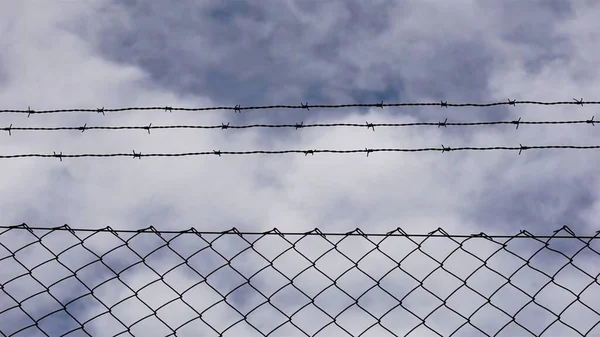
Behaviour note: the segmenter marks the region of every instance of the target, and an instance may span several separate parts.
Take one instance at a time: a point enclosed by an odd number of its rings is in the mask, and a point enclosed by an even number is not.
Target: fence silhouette
[[[600,336],[600,234],[579,236],[566,226],[547,236],[536,236],[526,231],[510,236],[492,236],[484,234],[451,235],[441,229],[425,234],[408,234],[399,228],[387,233],[366,234],[358,229],[348,233],[323,233],[317,229],[306,233],[282,233],[276,229],[266,232],[241,232],[235,229],[224,232],[178,231],[158,231],[152,227],[140,230],[74,229],[66,225],[54,228],[35,228],[24,224],[17,226],[0,226],[0,335],[7,336],[430,336]]]

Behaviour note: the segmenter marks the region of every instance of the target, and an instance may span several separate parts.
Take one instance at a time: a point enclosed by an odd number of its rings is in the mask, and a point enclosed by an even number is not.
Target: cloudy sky
[[[597,100],[599,90],[600,6],[593,1],[429,1],[344,0],[183,1],[5,1],[0,1],[0,108],[33,110],[170,105],[175,107],[372,103],[413,102],[486,103],[510,99],[548,101]],[[346,232],[358,228],[374,234],[401,228],[410,233],[427,233],[440,227],[452,234],[486,233],[511,235],[523,230],[546,236],[566,224],[578,234],[594,235],[600,210],[597,150],[528,150],[519,155],[516,151],[346,154],[217,156],[161,158],[32,158],[2,159],[2,223],[49,227],[66,224],[78,228],[140,229],[151,225],[160,230],[264,230]],[[582,124],[461,127],[345,128],[191,130],[64,131],[1,133],[1,155],[29,153],[162,153],[304,149],[418,148],[447,146],[598,145],[596,126]],[[358,109],[265,110],[184,112],[134,111],[114,113],[0,114],[0,127],[98,126],[203,125],[266,123],[388,123],[523,120],[587,120],[597,113],[594,106],[547,106],[519,105],[481,108],[414,107]],[[503,295],[508,316],[495,308],[473,317],[474,328],[460,316],[444,308],[420,323],[441,304],[412,296],[421,308],[420,318],[397,312],[384,317],[386,328],[402,336],[418,325],[413,335],[457,335],[466,336],[493,335],[507,325],[499,335],[528,335],[526,328],[537,334],[556,321],[545,333],[558,336],[599,333],[600,285],[570,265],[557,279],[581,297],[587,305],[572,305],[576,296],[563,290],[540,292],[541,302],[557,314],[565,310],[561,320],[533,305],[517,315],[517,310],[530,300],[522,293]],[[107,314],[91,321],[71,336],[112,336],[120,333],[144,336],[166,336],[179,326],[177,336],[210,336],[242,318],[223,303],[209,312],[208,325],[197,320],[184,326],[195,305],[199,312],[222,298],[204,283],[190,301],[176,300],[169,309],[135,324],[153,311],[140,303],[153,301],[154,311],[203,278],[182,267],[169,273],[178,294],[158,281],[155,289],[116,306],[113,313],[124,325]],[[55,261],[29,275],[7,284],[25,270],[9,255],[32,240],[30,233],[13,231],[0,235],[0,283],[6,283],[0,294],[0,332],[7,336],[57,309],[57,301],[42,294],[9,309],[70,273]],[[153,270],[141,268],[97,290],[97,299],[73,302],[75,319],[62,312],[44,319],[39,325],[14,336],[60,336],[130,295],[124,284],[136,289],[157,279]],[[298,315],[298,329],[288,323],[270,336],[309,336],[331,321],[315,308]],[[318,334],[336,336],[358,335],[369,327],[364,311],[354,306],[344,319]],[[258,336],[275,328],[275,313],[265,305],[255,312],[258,331],[242,321],[224,334]],[[63,304],[87,292],[74,277],[56,285],[53,294]],[[256,306],[266,299],[247,286],[227,301],[242,311]],[[78,246],[59,260],[74,270],[96,259]],[[100,234],[89,240],[89,250],[101,255],[115,248],[114,235]],[[479,296],[462,288],[465,293],[450,306],[468,318],[479,307],[465,308]],[[84,269],[90,288],[115,274],[97,264]],[[35,267],[52,255],[38,244],[19,258]],[[506,281],[488,272],[475,281],[488,296]],[[447,275],[433,276],[428,287],[448,296],[456,287]],[[300,272],[299,254],[279,259],[280,270],[290,278]],[[548,252],[537,263],[551,275],[568,262]],[[163,249],[155,262],[162,274],[183,261]],[[399,257],[417,247],[402,239],[386,240],[387,250]],[[549,279],[534,280],[536,271],[519,277],[530,295],[545,287]],[[207,244],[195,235],[173,248],[188,256]],[[195,269],[205,275],[222,264],[215,254],[197,260]],[[55,255],[79,241],[67,232],[53,237]],[[444,239],[427,248],[442,260],[457,246]],[[589,252],[578,256],[580,268],[595,277],[600,271]],[[327,275],[338,276],[343,257],[336,252],[321,268]],[[339,291],[322,301],[338,306],[322,309],[334,316],[348,299]],[[364,239],[342,245],[358,257],[375,247]],[[382,254],[369,264],[374,278],[392,269]],[[333,282],[320,280],[313,268],[304,285],[316,293]],[[128,266],[141,260],[118,250],[109,266]],[[225,256],[235,256],[244,242],[219,238]],[[281,287],[275,276],[260,275],[252,280],[273,292]],[[275,255],[291,246],[265,237],[263,251]],[[375,316],[380,317],[389,309],[381,292],[370,301]],[[278,308],[298,309],[304,302],[298,294],[282,298]],[[416,276],[429,274],[421,252],[408,269]],[[147,236],[136,244],[146,254],[165,242]],[[345,286],[360,295],[372,286],[357,276]],[[251,253],[241,266],[251,275],[264,260]],[[234,284],[234,271],[208,277],[211,284]],[[449,271],[468,276],[467,257],[450,263]],[[483,259],[494,251],[480,241],[470,250]],[[309,239],[301,252],[315,255],[323,241]],[[582,246],[575,242],[563,242],[558,246],[570,257]],[[525,262],[500,255],[496,265],[519,267]],[[390,335],[380,324],[362,336]],[[414,287],[395,278],[390,287]],[[532,244],[525,249],[532,254],[540,247]]]

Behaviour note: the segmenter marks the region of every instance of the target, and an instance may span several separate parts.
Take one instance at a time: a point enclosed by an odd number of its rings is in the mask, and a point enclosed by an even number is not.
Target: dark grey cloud
[[[492,55],[483,37],[468,37],[454,38],[447,42],[431,39],[415,39],[394,41],[382,38],[391,27],[403,18],[389,14],[392,9],[402,15],[401,6],[386,2],[366,6],[358,2],[303,2],[295,9],[278,2],[259,5],[245,1],[192,6],[188,3],[166,4],[135,2],[124,2],[117,8],[125,13],[123,23],[103,27],[98,37],[97,50],[105,57],[118,62],[135,64],[148,72],[154,82],[170,90],[209,96],[215,101],[223,104],[240,105],[311,102],[320,103],[337,103],[341,100],[354,102],[405,101],[423,94],[444,99],[481,99],[485,93],[485,84]],[[306,120],[309,115],[315,119],[315,112],[300,112],[268,112],[268,121],[274,121]],[[429,67],[421,69],[423,77],[407,76],[407,68],[412,68],[421,45],[430,50],[417,63]],[[374,61],[358,59],[349,54],[357,50]],[[326,111],[327,115],[340,115],[342,111]],[[253,116],[249,113],[238,117],[242,121]],[[368,67],[362,67],[363,61],[367,61]]]
[[[236,105],[320,103],[333,104],[344,102],[415,101],[424,97],[452,101],[485,101],[489,96],[488,79],[495,64],[503,63],[505,56],[493,47],[478,18],[468,18],[474,23],[473,31],[448,36],[432,35],[423,30],[422,36],[410,35],[411,29],[401,23],[418,14],[437,16],[435,5],[418,12],[408,3],[379,2],[366,5],[359,2],[272,2],[258,4],[240,0],[225,4],[216,2],[167,4],[130,1],[115,4],[111,11],[118,13],[117,19],[99,29],[94,39],[97,51],[106,59],[137,66],[150,74],[152,82],[165,89],[189,94],[206,95],[219,104]],[[566,45],[564,39],[551,34],[555,23],[569,14],[569,8],[554,3],[537,3],[483,6],[483,10],[496,11],[493,21],[500,31],[500,38],[514,45],[536,46],[537,50],[526,62],[527,71],[536,72],[547,62],[568,56],[560,46]],[[337,110],[320,111],[268,111],[262,119],[272,123],[309,121],[323,114],[333,118],[348,112]],[[455,112],[441,116],[430,109],[386,109],[383,113],[403,113],[425,121],[437,116],[459,121],[473,118],[469,113]],[[508,117],[506,108],[494,108],[477,115],[484,121]],[[231,118],[241,124],[261,117],[251,111]],[[268,143],[275,137],[287,137],[285,132],[273,129],[264,141]],[[464,132],[451,129],[448,133],[461,136]],[[523,15],[535,11],[537,16]]]

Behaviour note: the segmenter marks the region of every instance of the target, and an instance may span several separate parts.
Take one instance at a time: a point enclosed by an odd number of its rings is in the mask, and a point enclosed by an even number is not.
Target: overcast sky
[[[370,103],[416,102],[485,103],[510,99],[547,101],[598,100],[600,8],[594,1],[387,1],[383,0],[143,1],[8,1],[0,1],[0,108],[34,110],[168,105],[176,107]],[[154,158],[34,158],[2,159],[1,223],[48,227],[66,224],[79,228],[140,229],[151,225],[162,230],[264,230],[348,232],[358,227],[367,232],[386,232],[399,227],[410,233],[427,233],[440,227],[452,234],[515,234],[522,230],[546,236],[566,224],[578,234],[594,234],[600,210],[597,150],[528,150],[519,155],[514,151],[326,154],[304,154]],[[411,148],[448,146],[599,145],[597,125],[581,124],[461,127],[345,128],[190,130],[70,131],[0,133],[2,155],[29,153],[157,153],[305,149]],[[264,123],[388,123],[523,120],[586,120],[597,114],[595,106],[547,106],[521,105],[486,108],[405,107],[286,110],[205,111],[201,112],[130,111],[118,113],[0,114],[0,127],[84,126],[205,125]],[[594,282],[582,297],[590,308],[580,305],[566,310],[564,321],[584,333],[599,320],[600,284]],[[156,320],[132,326],[132,335],[163,336],[184,323],[190,311],[182,302],[160,315],[171,328]],[[43,288],[27,276],[0,291],[0,311],[16,304],[5,293],[24,299]],[[33,322],[18,308],[0,314],[0,331],[7,335]],[[107,315],[86,324],[87,334],[110,337],[126,329]],[[47,317],[44,327],[47,335],[57,336],[80,325],[64,314]],[[539,333],[557,318],[532,308],[517,320]],[[465,321],[447,311],[427,320],[442,335],[448,335]],[[493,336],[509,319],[498,310],[477,316],[477,325]],[[148,314],[132,299],[114,310],[129,325]],[[50,297],[30,299],[26,311],[38,318],[57,309]],[[2,234],[3,258],[32,238],[28,233]],[[558,290],[542,295],[557,314],[575,301]],[[312,335],[328,320],[311,312],[296,323]],[[247,288],[230,302],[247,309],[265,300]],[[170,284],[184,289],[201,280],[197,274],[177,270]],[[20,274],[14,258],[0,260],[0,284]],[[217,336],[206,324],[186,325],[177,336]],[[221,331],[240,317],[221,308],[210,321]],[[562,280],[577,294],[592,281],[574,271]],[[116,281],[102,290],[108,307],[128,291]],[[74,310],[88,318],[106,310],[97,301],[80,302]],[[406,321],[397,313],[388,328],[401,336],[421,321]],[[348,318],[348,331],[357,336],[363,331],[364,313],[357,309]],[[150,270],[131,271],[129,282],[140,287],[156,279]],[[37,271],[46,286],[66,275],[58,266]],[[88,247],[100,254],[110,251],[114,236],[103,234]],[[191,302],[205,309],[217,293],[206,286]],[[274,328],[275,315],[266,309],[256,314],[265,334]],[[243,321],[224,335],[262,335]],[[567,263],[549,254],[538,263],[555,271]],[[434,279],[427,289],[456,289],[443,274]],[[55,291],[64,302],[79,296],[75,284]],[[489,273],[476,282],[491,294],[499,286]],[[579,264],[595,277],[600,271],[590,253]],[[159,286],[146,301],[156,300],[155,308],[171,300]],[[559,322],[546,332],[552,336],[578,334]],[[322,267],[334,276],[342,258],[335,255]],[[45,260],[34,249],[21,255],[34,266]],[[160,255],[163,274],[182,260]],[[261,276],[256,281],[273,291],[279,288],[274,277]],[[531,288],[532,295],[548,281],[524,275]],[[302,336],[298,330],[289,325],[271,336]],[[223,240],[223,251],[239,252],[243,243]],[[513,324],[499,335],[527,335],[527,331]],[[373,261],[372,273],[380,277],[392,267]],[[374,248],[364,240],[351,246],[355,254]],[[404,240],[388,242],[389,250],[402,255]],[[215,284],[235,283],[232,275],[214,275]],[[517,309],[530,299],[516,293],[510,303]],[[357,278],[348,287],[360,293],[369,289]],[[84,252],[63,259],[82,267]],[[279,307],[299,307],[297,298],[290,295]],[[140,260],[114,257],[113,265],[129,265]],[[323,335],[345,336],[344,331],[332,325]],[[428,248],[444,257],[446,241]],[[378,326],[362,336],[384,336],[387,332]],[[427,275],[425,264],[414,263],[412,273]],[[203,241],[196,236],[180,247],[199,247]],[[151,252],[157,241],[143,239],[139,245]],[[90,284],[100,284],[101,271],[88,274]],[[456,310],[477,296],[472,293],[457,301]],[[213,258],[205,257],[202,268],[221,265]],[[482,335],[467,324],[461,336]],[[452,263],[457,273],[468,267],[466,260]],[[35,327],[16,336],[43,336]],[[302,252],[317,251],[318,242],[309,241]],[[314,276],[305,287],[324,289]],[[560,244],[572,256],[577,243]],[[247,261],[244,266],[256,272],[259,262]],[[436,335],[422,325],[417,335]],[[278,246],[273,242],[262,249],[275,252]],[[507,258],[497,265],[522,264]],[[325,302],[343,301],[341,292]],[[373,309],[385,301],[374,296]],[[69,246],[55,246],[55,255]]]

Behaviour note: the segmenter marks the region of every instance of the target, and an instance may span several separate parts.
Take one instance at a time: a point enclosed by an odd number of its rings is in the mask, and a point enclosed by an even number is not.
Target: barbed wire
[[[368,158],[370,153],[377,152],[438,152],[467,151],[493,151],[498,150],[519,151],[519,156],[522,151],[534,149],[576,149],[580,150],[595,149],[600,149],[600,145],[579,146],[569,145],[552,145],[530,146],[525,146],[521,145],[518,147],[456,147],[456,148],[441,146],[441,148],[415,148],[411,149],[405,148],[372,148],[345,150],[319,149],[303,150],[264,150],[242,151],[226,151],[216,150],[201,152],[171,153],[136,153],[134,149],[131,153],[103,153],[64,154],[61,152],[53,152],[53,154],[43,154],[39,153],[27,154],[0,155],[0,159],[7,159],[31,157],[52,158],[58,158],[61,162],[63,158],[104,157],[129,157],[141,159],[143,157],[179,157],[194,156],[215,155],[220,157],[222,155],[240,155],[271,154],[275,155],[296,153],[305,155],[319,153],[349,154],[354,153],[366,153]]]
[[[502,333],[515,336],[573,335],[594,336],[600,333],[600,309],[594,295],[600,291],[599,275],[593,267],[600,253],[590,244],[600,233],[586,240],[565,225],[545,240],[526,231],[503,240],[480,233],[459,239],[440,228],[418,238],[399,229],[386,233],[368,234],[358,230],[348,233],[311,232],[298,235],[272,230],[267,233],[243,233],[233,229],[225,232],[186,231],[170,235],[151,226],[132,233],[128,230],[97,229],[83,238],[77,232],[91,230],[68,227],[36,228],[22,224],[0,231],[0,265],[15,266],[0,273],[0,295],[5,295],[0,310],[0,335],[12,336],[36,332],[48,336],[88,335],[179,336],[317,336],[348,335],[407,336],[472,334],[494,336]],[[514,244],[516,238],[526,239],[531,249],[521,250]],[[554,242],[562,236],[570,243],[570,250]],[[193,233],[195,241],[181,241],[184,232]],[[63,293],[56,290],[61,284],[71,290]],[[186,286],[176,280],[185,275]],[[549,263],[539,263],[545,253]],[[46,277],[38,271],[45,267]]]
[[[599,105],[600,101],[583,101],[583,98],[577,99],[573,98],[573,101],[557,101],[553,102],[508,100],[505,102],[481,103],[449,103],[445,100],[438,103],[426,102],[402,103],[386,103],[382,102],[371,104],[360,103],[354,104],[347,104],[329,105],[321,104],[309,105],[308,102],[297,105],[275,105],[253,106],[243,106],[239,105],[233,106],[217,106],[209,107],[189,108],[166,106],[159,107],[155,106],[141,107],[132,107],[108,109],[103,107],[92,109],[66,109],[44,110],[35,110],[30,107],[26,110],[2,109],[0,113],[18,113],[30,115],[35,114],[48,114],[66,112],[79,112],[102,113],[103,115],[108,112],[162,110],[170,112],[175,111],[198,111],[221,110],[232,110],[237,113],[241,113],[244,110],[286,109],[301,109],[310,110],[310,108],[320,108],[327,109],[357,107],[376,107],[380,108],[389,107],[420,106],[463,107],[488,107],[506,105],[528,104],[537,105]]]
[[[288,124],[263,124],[233,125],[221,123],[221,125],[174,125],[152,126],[152,123],[146,126],[87,126],[87,122],[83,126],[71,127],[62,126],[58,127],[15,127],[11,124],[7,127],[1,129],[8,132],[11,136],[13,131],[51,131],[74,130],[83,132],[89,130],[146,130],[150,135],[150,130],[159,129],[238,129],[261,128],[295,128],[296,130],[305,128],[326,127],[357,127],[371,129],[375,132],[375,127],[397,127],[430,126],[444,127],[451,126],[476,126],[499,125],[516,125],[517,130],[521,124],[542,125],[581,124],[590,124],[594,127],[596,122],[593,115],[592,118],[588,120],[548,121],[521,121],[521,118],[511,121],[468,122],[448,122],[447,118],[442,122],[425,122],[403,123],[369,123],[367,120],[364,124],[356,123],[328,123],[306,124],[302,123]]]

